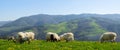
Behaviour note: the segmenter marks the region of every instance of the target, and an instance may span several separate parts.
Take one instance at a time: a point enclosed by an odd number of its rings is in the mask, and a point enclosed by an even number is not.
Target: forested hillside
[[[0,21],[0,26],[2,26],[10,22],[13,22],[11,21]]]
[[[99,40],[100,35],[105,32],[110,31],[116,32],[118,35],[119,38],[120,29],[120,15],[118,14],[107,14],[103,15],[99,14],[82,14],[74,15],[76,14],[66,15],[52,15],[40,14],[38,15],[34,15],[20,18],[12,22],[8,23],[3,26],[0,27],[0,34],[1,38],[9,36],[14,35],[18,32],[21,31],[34,31],[36,34],[36,39],[45,39],[45,34],[48,32],[55,32],[59,34],[60,35],[66,32],[73,32],[75,35],[75,39],[78,40]],[[117,39],[119,42],[120,40],[120,39],[118,38]]]

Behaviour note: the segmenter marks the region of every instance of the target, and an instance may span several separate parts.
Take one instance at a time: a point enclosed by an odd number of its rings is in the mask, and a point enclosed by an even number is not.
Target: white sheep
[[[34,39],[35,34],[32,32],[18,32],[18,35],[16,41],[22,43],[26,41],[28,41],[29,44],[30,42],[30,41]]]
[[[49,41],[54,42],[55,41],[59,41],[60,40],[60,36],[59,38],[58,34],[52,32],[48,32],[46,35],[46,40]]]
[[[35,33],[31,32],[25,32],[27,37],[31,40],[34,40]]]
[[[115,42],[117,35],[116,33],[112,32],[105,32],[107,33],[103,33],[100,38],[100,42],[108,41]]]
[[[61,41],[62,40],[66,40],[66,42],[71,41],[75,40],[74,39],[74,34],[70,32],[66,33],[65,33],[61,35],[60,36]]]

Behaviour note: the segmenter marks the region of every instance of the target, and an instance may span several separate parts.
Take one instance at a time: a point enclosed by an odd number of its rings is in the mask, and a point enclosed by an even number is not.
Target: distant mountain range
[[[0,21],[0,26],[4,26],[3,25],[8,23],[12,21]]]
[[[39,15],[34,15],[26,17],[23,17],[11,22],[9,22],[6,24],[0,27],[0,37],[3,38],[8,37],[6,36],[16,35],[17,32],[22,31],[34,31],[36,33],[36,37],[34,38],[39,39],[45,39],[45,34],[48,32],[55,32],[59,34],[59,35],[64,33],[67,32],[73,32],[75,35],[75,39],[78,40],[99,40],[100,35],[105,32],[109,31],[116,32],[118,35],[117,41],[120,41],[120,37],[119,39],[120,35],[119,36],[120,32],[120,26],[119,28],[120,24],[120,14],[103,14],[105,15],[97,14],[79,14],[75,15],[77,14],[63,15],[53,15],[41,14],[37,14]]]

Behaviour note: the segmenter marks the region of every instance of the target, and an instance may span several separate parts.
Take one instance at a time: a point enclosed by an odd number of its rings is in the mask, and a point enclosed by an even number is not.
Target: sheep
[[[74,39],[74,34],[70,32],[66,33],[65,33],[61,35],[60,36],[60,40],[66,40],[66,42],[71,41],[75,40]]]
[[[117,35],[116,33],[112,32],[106,32],[102,34],[100,38],[100,41],[101,43],[107,41],[115,42]]]
[[[9,36],[8,39],[8,41],[16,39],[13,37],[15,36]]]
[[[32,32],[25,32],[27,36],[30,40],[34,40],[34,38],[35,34]]]
[[[8,39],[8,41],[12,41],[15,42],[15,37],[13,36],[9,36]]]
[[[32,32],[18,32],[18,35],[16,41],[22,43],[26,41],[28,41],[28,45],[32,39],[33,41],[34,39],[35,34]]]
[[[48,32],[46,35],[46,40],[49,41],[54,42],[55,41],[59,41],[60,40],[60,36],[59,38],[58,34],[52,32]]]

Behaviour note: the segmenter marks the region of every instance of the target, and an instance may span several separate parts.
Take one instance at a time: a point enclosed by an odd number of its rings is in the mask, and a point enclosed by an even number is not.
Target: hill
[[[0,26],[2,26],[12,21],[0,21]]]
[[[120,28],[119,26],[120,24],[120,15],[118,14],[107,14],[103,15],[97,14],[82,14],[74,15],[76,14],[66,15],[53,15],[41,14],[37,14],[39,15],[34,15],[26,17],[23,17],[16,20],[12,22],[6,24],[0,28],[0,35],[1,37],[5,37],[9,36],[14,35],[18,32],[21,31],[34,31],[36,33],[36,37],[34,38],[39,39],[45,39],[45,36],[46,32],[50,32],[49,31],[58,33],[60,35],[66,32],[73,32],[75,35],[75,39],[78,40],[99,40],[100,35],[105,32],[110,31],[116,32],[118,35],[118,37],[120,37],[119,35],[120,31],[119,32]],[[118,38],[117,37],[117,41],[120,41],[120,38]]]

